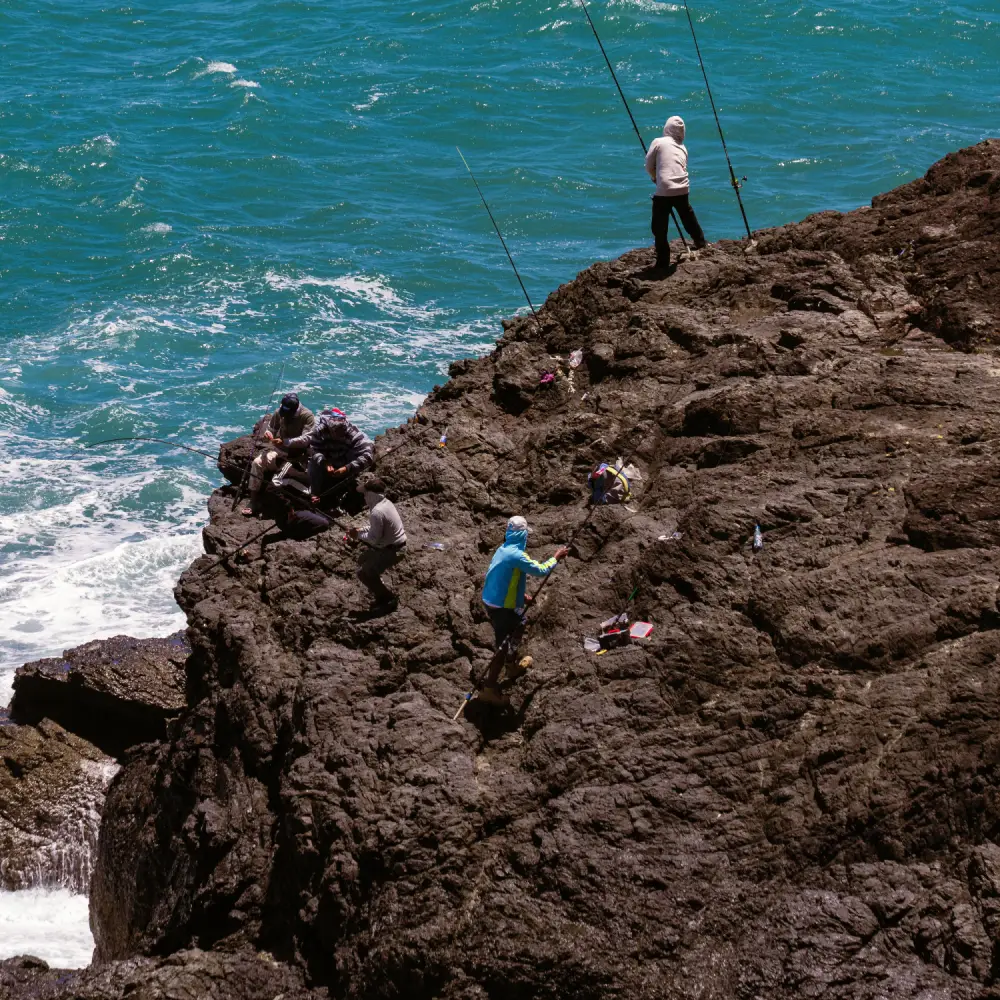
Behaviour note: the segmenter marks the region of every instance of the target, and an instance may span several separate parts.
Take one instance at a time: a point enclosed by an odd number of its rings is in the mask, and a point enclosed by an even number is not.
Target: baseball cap
[[[531,533],[532,529],[528,527],[527,521],[523,516],[515,515],[508,520],[507,526],[507,530],[518,531],[522,531],[527,533]]]
[[[299,398],[295,392],[287,394],[282,398],[279,409],[283,412],[287,413],[294,412],[300,405]]]

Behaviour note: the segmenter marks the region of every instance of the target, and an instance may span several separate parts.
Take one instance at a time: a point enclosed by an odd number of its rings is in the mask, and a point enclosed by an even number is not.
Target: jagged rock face
[[[87,893],[97,851],[101,811],[107,789],[117,768],[116,762],[88,743],[47,719],[37,727],[13,725],[4,717],[0,719],[0,889],[10,890],[61,885],[81,893]]]
[[[393,575],[401,607],[384,619],[349,614],[363,601],[339,530],[308,541],[253,542],[243,562],[204,556],[183,577],[176,592],[190,619],[189,710],[163,745],[141,749],[114,783],[103,824],[91,915],[102,960],[190,947],[266,947],[338,996],[639,998],[980,997],[994,980],[1000,935],[998,713],[998,394],[1000,143],[992,141],[948,157],[921,179],[847,215],[828,213],[761,235],[755,249],[726,241],[653,281],[650,250],[594,266],[550,296],[539,317],[511,323],[491,358],[459,362],[412,423],[381,438],[379,464],[407,524],[411,553]],[[489,654],[490,632],[478,598],[484,569],[511,513],[527,515],[538,555],[572,536],[575,551],[544,591],[524,645],[535,666],[511,687],[512,711],[453,713]],[[633,508],[586,509],[584,479],[592,463],[627,454],[645,474]],[[656,625],[648,641],[596,657],[581,645],[637,586],[634,613]],[[255,532],[220,494],[211,501],[206,550],[228,552]],[[585,351],[581,369],[564,367],[574,348]],[[749,546],[755,522],[763,529],[764,549]]]
[[[0,962],[0,1000],[55,1000],[69,996],[98,1000],[178,1000],[183,997],[210,1000],[317,1000],[323,995],[304,986],[300,974],[263,953],[242,952],[233,954],[220,954],[191,950],[155,960],[139,958],[103,967],[70,972],[51,969],[41,960],[28,956]]]
[[[44,718],[52,719],[117,758],[135,743],[164,739],[167,720],[178,715],[185,704],[184,665],[190,651],[183,631],[163,639],[136,639],[123,635],[88,643],[65,652],[62,658],[45,659],[26,664],[16,671],[10,715],[17,722],[32,726]]]

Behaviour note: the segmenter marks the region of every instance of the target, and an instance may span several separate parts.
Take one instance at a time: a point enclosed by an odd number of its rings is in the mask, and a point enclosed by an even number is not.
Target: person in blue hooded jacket
[[[508,520],[504,544],[495,551],[487,571],[482,596],[494,630],[495,646],[498,654],[502,645],[523,623],[527,575],[546,576],[569,551],[567,547],[560,547],[547,561],[539,562],[529,557],[525,550],[530,529],[522,516],[513,516]],[[507,649],[507,656],[496,657],[480,695],[485,700],[497,700],[499,693],[497,681],[505,660],[512,658],[515,650]]]

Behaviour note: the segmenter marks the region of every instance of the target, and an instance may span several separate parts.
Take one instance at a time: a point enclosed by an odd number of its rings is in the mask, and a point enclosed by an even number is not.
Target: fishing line
[[[601,40],[587,7],[585,0],[579,0],[608,68],[639,141],[645,155],[647,151],[647,147],[635,120]],[[669,212],[669,218],[673,220],[684,246],[688,250],[688,245],[672,207]]]
[[[213,461],[218,461],[218,455],[213,455],[204,451],[170,440],[144,436],[125,436],[85,444],[83,447],[89,449],[108,444],[135,441],[158,443],[185,450],[205,457]]]
[[[271,523],[267,528],[253,536],[235,549],[218,557],[216,561],[197,573],[198,577],[203,575],[234,556],[279,525]],[[324,511],[318,509],[318,505],[311,504],[307,506],[300,506],[298,510],[309,510],[326,519],[330,526],[344,527],[337,519]],[[317,496],[319,501],[335,492],[344,492],[346,487],[356,483],[355,479],[347,478],[342,482],[336,484]],[[293,507],[297,500],[287,494],[282,495]]]
[[[685,9],[696,51],[718,130],[730,174],[731,184],[736,195],[748,238],[753,239],[740,193],[741,182],[737,180],[728,152],[722,127],[719,118],[695,32],[694,25],[687,0],[684,0]]]
[[[495,230],[501,242],[533,315],[537,326],[541,329],[537,313],[531,301],[530,297],[518,271],[511,254],[480,187],[466,160],[459,147],[455,147],[478,192]]]
[[[242,479],[238,486],[231,510],[235,510],[241,498],[249,476],[259,443],[259,439],[267,423],[262,422],[254,436],[252,444],[251,457],[245,468]],[[274,396],[282,382],[286,362],[283,358],[278,377],[273,387],[268,401],[263,420],[265,421],[271,410]]]

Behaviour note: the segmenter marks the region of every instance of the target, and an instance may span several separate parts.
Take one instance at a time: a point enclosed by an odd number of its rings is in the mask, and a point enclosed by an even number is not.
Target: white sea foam
[[[70,969],[86,967],[90,961],[94,945],[89,923],[88,897],[61,889],[32,889],[16,892],[0,892],[0,960],[28,953],[44,960],[53,967]]]
[[[258,89],[261,85],[256,81],[245,79],[238,79],[230,83],[231,87],[251,89]]]
[[[350,274],[332,278],[327,278],[310,275],[294,277],[271,271],[265,273],[265,281],[274,290],[298,290],[310,288],[333,289],[340,293],[339,300],[351,305],[364,304],[372,305],[388,316],[412,318],[420,317],[429,319],[443,314],[443,310],[429,305],[416,305],[396,291],[382,275]]]
[[[198,76],[213,74],[224,74],[233,75],[237,73],[237,68],[233,64],[222,61],[210,61],[200,73],[196,74]]]
[[[374,88],[369,91],[367,102],[359,103],[352,105],[354,110],[361,111],[367,110],[371,108],[382,98],[386,96],[385,92]]]
[[[58,655],[65,649],[95,639],[123,633],[139,638],[165,635],[184,627],[186,620],[173,599],[172,589],[181,571],[203,551],[199,534],[186,534],[119,543],[113,549],[80,559],[60,560],[58,555],[38,558],[6,575],[0,590],[0,611],[8,625],[7,636],[0,644],[0,705],[9,701],[14,670],[28,659]]]
[[[142,227],[143,232],[164,234],[172,231],[172,226],[163,222],[155,222]]]

